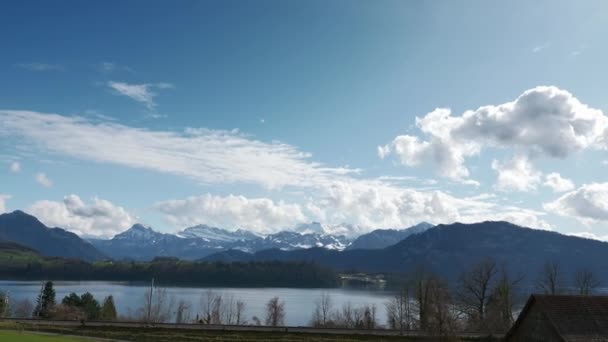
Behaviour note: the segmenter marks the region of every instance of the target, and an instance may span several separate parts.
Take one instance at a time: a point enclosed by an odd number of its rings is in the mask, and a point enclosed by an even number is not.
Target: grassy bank
[[[152,342],[179,341],[192,342],[213,341],[217,342],[278,341],[306,342],[310,341],[331,342],[384,341],[427,341],[431,339],[409,337],[348,334],[327,334],[317,333],[283,332],[239,331],[205,330],[194,330],[163,328],[100,327],[82,326],[75,326],[71,327],[51,325],[35,325],[26,323],[2,322],[0,326],[0,334],[3,329],[10,329],[13,334],[17,331],[33,331],[87,337],[93,337],[114,340],[141,342]],[[449,341],[498,341],[495,339],[457,339],[449,339]],[[79,341],[78,339],[50,340],[49,341]],[[32,341],[47,341],[40,339]]]

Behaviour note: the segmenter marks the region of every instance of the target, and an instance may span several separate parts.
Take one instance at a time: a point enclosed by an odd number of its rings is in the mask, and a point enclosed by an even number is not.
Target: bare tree
[[[434,336],[443,338],[450,337],[455,330],[457,322],[453,308],[454,304],[447,284],[431,273],[427,272],[423,269],[419,268],[414,275],[413,280],[414,291],[413,310],[414,316],[418,317],[417,328],[428,332]]]
[[[240,300],[237,300],[236,303],[235,324],[238,325],[243,325],[247,324],[246,319],[244,314],[245,308],[246,306],[244,302]]]
[[[197,320],[201,323],[206,324],[218,324],[241,325],[246,323],[244,315],[245,303],[239,300],[235,300],[234,296],[228,295],[217,294],[210,290],[207,290],[202,294],[200,302],[202,312],[200,316]]]
[[[388,302],[386,303],[387,319],[388,324],[391,329],[406,330],[411,329],[414,318],[413,313],[412,303],[410,299],[410,295],[411,291],[409,287],[405,286]]]
[[[32,313],[34,309],[34,306],[32,302],[28,299],[23,299],[15,302],[11,305],[12,309],[12,316],[15,318],[31,318]]]
[[[190,322],[190,304],[184,301],[185,300],[180,300],[177,307],[176,314],[176,322],[177,324],[181,324]]]
[[[334,323],[331,320],[332,306],[332,302],[331,298],[328,293],[322,293],[315,303],[315,308],[311,321],[311,325],[314,327],[325,327]]]
[[[266,305],[266,317],[265,321],[266,325],[271,326],[280,326],[284,325],[284,321],[285,315],[284,307],[285,303],[280,301],[278,297],[275,297],[270,299]]]
[[[556,262],[546,262],[543,267],[539,278],[537,283],[537,287],[546,294],[549,294],[553,295],[558,294],[561,290],[561,270],[559,264]]]
[[[469,325],[480,330],[486,328],[486,313],[493,285],[495,281],[495,277],[498,271],[495,261],[490,259],[486,259],[473,266],[471,269],[465,272],[460,276],[458,289],[456,293],[457,304],[461,312],[467,316]]]
[[[336,310],[333,315],[334,324],[336,327],[349,328],[354,328],[356,320],[354,316],[354,310],[350,302],[348,302],[343,304],[341,310]]]
[[[361,317],[357,321],[356,327],[364,329],[375,329],[377,325],[377,321],[376,314],[377,310],[375,305],[365,305],[354,311],[358,311],[357,317]]]
[[[486,327],[489,329],[494,330],[506,331],[511,327],[514,321],[513,312],[516,301],[516,289],[519,283],[524,279],[524,275],[522,274],[512,277],[507,271],[505,266],[503,266],[498,277],[498,279],[492,292],[487,309],[487,319],[488,323]]]
[[[201,296],[200,302],[200,306],[202,311],[200,318],[200,322],[204,324],[212,324],[214,304],[216,301],[216,294],[211,290],[206,290]]]
[[[174,305],[174,298],[169,298],[167,294],[166,289],[162,288],[153,287],[147,291],[144,296],[144,306],[139,311],[143,321],[150,323],[160,323],[167,322],[171,318]]]
[[[595,289],[595,288],[599,287],[600,283],[599,282],[591,271],[587,269],[579,269],[575,275],[575,284],[579,294],[582,295],[591,295]]]

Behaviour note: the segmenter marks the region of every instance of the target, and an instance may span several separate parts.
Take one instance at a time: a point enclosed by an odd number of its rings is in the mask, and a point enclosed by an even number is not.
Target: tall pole
[[[154,278],[152,278],[151,283],[149,295],[148,310],[147,318],[147,322],[150,323],[151,314],[152,300],[154,285]]]

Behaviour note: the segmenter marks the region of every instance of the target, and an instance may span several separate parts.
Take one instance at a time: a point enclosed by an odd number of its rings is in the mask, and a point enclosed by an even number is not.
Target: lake
[[[273,297],[278,296],[285,304],[285,324],[292,326],[308,325],[317,300],[324,293],[330,294],[334,308],[341,308],[343,304],[350,302],[354,307],[365,305],[376,305],[378,321],[383,325],[386,320],[385,304],[394,293],[388,290],[376,289],[360,289],[342,288],[320,289],[278,288],[236,288],[178,287],[165,287],[167,294],[177,302],[183,300],[191,304],[192,308],[192,317],[196,316],[197,312],[201,312],[200,307],[201,296],[208,290],[224,295],[233,296],[235,300],[241,300],[246,304],[245,313],[247,319],[251,322],[251,317],[256,316],[263,320],[266,302]],[[149,285],[122,282],[90,281],[77,282],[71,281],[55,281],[56,301],[60,302],[63,297],[72,292],[79,294],[89,291],[100,303],[107,295],[113,295],[118,314],[128,314],[143,306],[145,292],[149,289]],[[0,290],[8,292],[11,300],[18,300],[26,298],[35,303],[41,287],[42,281],[0,281]]]

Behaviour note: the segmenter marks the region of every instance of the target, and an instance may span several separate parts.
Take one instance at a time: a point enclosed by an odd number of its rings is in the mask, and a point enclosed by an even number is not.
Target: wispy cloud
[[[157,105],[154,99],[158,94],[153,89],[170,89],[174,87],[171,83],[156,83],[134,84],[130,84],[123,82],[108,81],[107,86],[114,90],[116,94],[126,96],[145,105],[148,109],[153,110]]]
[[[19,162],[15,161],[9,164],[9,170],[14,173],[19,173],[21,170],[21,164]]]
[[[15,64],[15,66],[32,71],[63,71],[66,69],[65,66],[59,64],[55,64],[41,63],[33,62],[31,63],[21,63]]]
[[[550,43],[549,42],[545,42],[547,43],[540,44],[533,47],[532,52],[534,53],[538,53],[547,48],[550,47]]]
[[[97,66],[98,70],[104,73],[110,73],[118,71],[123,71],[132,72],[134,71],[130,67],[112,62],[109,62],[105,61],[100,63]]]
[[[93,161],[106,162],[137,168],[149,169],[190,178],[201,183],[248,183],[257,184],[267,188],[277,188],[287,186],[312,186],[320,183],[324,183],[357,171],[349,168],[330,168],[310,160],[311,156],[290,145],[277,142],[268,143],[253,139],[238,132],[190,128],[183,131],[158,131],[122,125],[114,122],[82,117],[67,117],[61,115],[22,111],[0,111],[0,136],[16,136],[28,142],[31,147]]]
[[[6,194],[0,194],[0,214],[6,212],[6,201],[11,198],[11,196]]]
[[[182,217],[180,222],[195,222],[207,218],[198,204],[231,203],[237,212],[240,208],[252,212],[268,210],[282,212],[266,215],[267,221],[256,222],[256,227],[274,227],[288,223],[314,220],[331,223],[352,223],[364,229],[384,227],[403,227],[423,221],[438,223],[471,222],[488,219],[503,219],[533,227],[546,228],[550,226],[539,218],[541,213],[520,208],[503,206],[484,200],[458,198],[441,191],[429,191],[405,187],[389,177],[363,178],[360,170],[346,167],[329,167],[314,161],[311,155],[285,143],[259,141],[235,131],[222,131],[200,128],[181,131],[163,131],[132,127],[112,122],[25,111],[0,111],[0,136],[17,137],[22,142],[27,142],[34,151],[64,155],[80,159],[151,170],[192,179],[202,184],[221,184],[242,183],[258,185],[266,189],[305,190],[298,203],[287,204],[260,198],[253,200],[241,196],[221,198],[206,194],[203,199],[179,200],[163,204],[162,211],[168,218]],[[231,221],[235,224],[246,224],[247,219]],[[220,220],[224,212],[218,212],[215,219]]]
[[[44,187],[52,187],[53,183],[48,177],[45,173],[40,172],[36,174],[35,177],[36,182]]]

